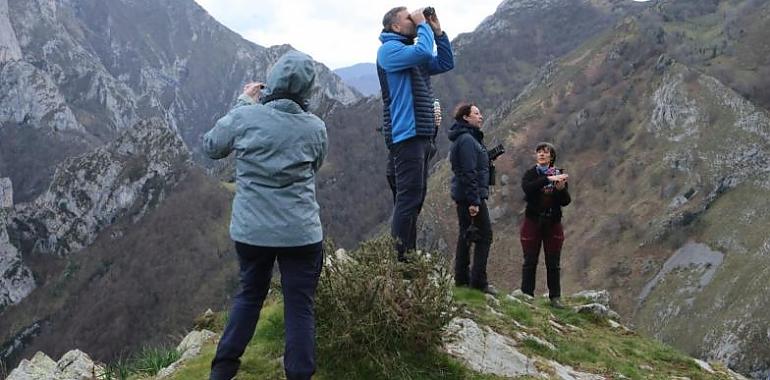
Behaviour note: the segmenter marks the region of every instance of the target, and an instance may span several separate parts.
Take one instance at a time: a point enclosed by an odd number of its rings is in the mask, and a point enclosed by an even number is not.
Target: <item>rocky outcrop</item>
[[[651,96],[654,107],[648,130],[659,136],[674,142],[679,142],[686,138],[693,138],[698,132],[699,122],[703,122],[699,108],[696,101],[689,98],[686,91],[681,88],[683,81],[682,74],[673,74],[669,73],[663,81],[661,87]]]
[[[18,250],[9,241],[5,223],[6,217],[6,211],[0,207],[0,312],[9,305],[15,304],[28,295],[35,287],[34,277],[28,267],[23,263],[22,258]]]
[[[8,178],[0,178],[0,209],[8,209],[13,207],[13,192],[12,181]]]
[[[163,379],[168,378],[188,361],[196,357],[201,353],[201,349],[205,344],[215,342],[217,339],[218,335],[208,330],[196,330],[189,333],[188,334],[177,347],[176,350],[180,355],[180,359],[158,372],[156,379]]]
[[[13,205],[12,184],[9,178],[0,178],[0,312],[9,305],[15,304],[28,295],[35,287],[34,279],[30,270],[23,264],[21,256],[16,247],[10,243],[6,228],[7,217],[7,213]]]
[[[100,230],[123,217],[129,217],[136,221],[162,200],[166,189],[178,181],[182,165],[187,165],[189,153],[178,135],[163,120],[154,119],[138,124],[123,134],[114,142],[89,154],[67,160],[59,166],[48,191],[31,203],[18,205],[12,215],[11,229],[22,250],[54,254],[62,256],[82,248],[92,242]]]
[[[38,128],[44,128],[56,131],[70,131],[85,132],[84,128],[77,120],[57,86],[46,73],[23,61],[13,61],[0,66],[0,106],[0,123],[12,123],[21,124]]]
[[[72,350],[63,355],[60,360],[56,362],[42,352],[38,352],[31,360],[23,360],[16,369],[9,374],[7,380],[49,380],[53,379],[60,380],[95,380],[103,378],[104,370],[102,367],[94,363],[92,359],[86,354],[78,350]]]
[[[201,135],[212,127],[213,122],[230,108],[245,82],[252,80],[264,80],[268,70],[281,55],[292,48],[286,45],[267,48],[250,43],[217,22],[193,1],[123,1],[74,3],[65,1],[4,1],[0,3],[0,48],[8,59],[0,59],[0,140],[4,139],[3,130],[16,127],[28,130],[21,134],[4,133],[20,143],[45,140],[50,152],[20,150],[12,155],[0,153],[0,165],[5,167],[4,174],[19,184],[17,190],[27,201],[41,194],[50,176],[52,167],[66,157],[85,153],[111,141],[141,120],[159,117],[181,136],[199,162],[209,163],[199,151]],[[322,116],[336,105],[349,104],[361,99],[361,95],[346,85],[326,67],[316,63],[317,79],[311,102],[313,109]],[[24,163],[33,160],[41,170],[30,171]],[[35,180],[18,181],[25,176]]]
[[[18,60],[22,58],[21,50],[14,31],[9,19],[8,0],[0,0],[0,66],[7,61]]]
[[[480,326],[472,319],[464,318],[456,318],[450,322],[446,329],[448,337],[444,345],[444,350],[451,355],[460,359],[470,368],[478,372],[504,377],[533,376],[540,376],[539,372],[535,365],[535,361],[527,357],[516,349],[516,342],[509,337],[496,333],[489,328]]]

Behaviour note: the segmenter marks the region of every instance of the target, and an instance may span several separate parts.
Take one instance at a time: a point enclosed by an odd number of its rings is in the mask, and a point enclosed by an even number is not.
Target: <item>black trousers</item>
[[[416,136],[391,146],[395,179],[395,200],[391,234],[396,241],[396,246],[399,260],[405,260],[407,251],[416,249],[417,219],[422,207],[427,191],[428,167],[431,151],[431,141],[429,137]]]
[[[235,244],[240,266],[240,277],[241,289],[234,299],[228,323],[222,335],[211,367],[210,380],[229,380],[235,376],[240,366],[240,359],[253,335],[259,318],[261,309],[269,288],[274,262],[278,261],[284,300],[285,340],[284,366],[287,380],[306,380],[311,378],[316,369],[315,356],[315,329],[314,300],[323,261],[323,244],[319,243],[298,247],[275,248],[254,246],[237,242]]]
[[[482,200],[478,213],[475,217],[471,218],[469,211],[469,203],[465,202],[457,202],[456,205],[459,227],[455,258],[455,281],[456,285],[467,285],[479,289],[483,289],[488,285],[487,274],[487,263],[490,249],[493,238],[490,219],[486,201]],[[477,239],[474,242],[470,241],[467,231],[472,224],[478,229]],[[471,244],[474,246],[473,262],[469,274]]]

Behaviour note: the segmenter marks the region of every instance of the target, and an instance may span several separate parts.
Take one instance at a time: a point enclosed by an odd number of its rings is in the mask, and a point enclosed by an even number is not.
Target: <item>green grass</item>
[[[667,379],[674,375],[702,379],[719,379],[724,377],[704,373],[690,357],[666,345],[632,332],[612,329],[606,319],[576,313],[569,307],[581,303],[576,300],[566,300],[568,309],[558,309],[550,307],[547,298],[538,297],[534,300],[511,301],[499,296],[500,306],[492,306],[503,315],[497,315],[489,310],[487,300],[481,292],[465,288],[455,289],[454,295],[456,302],[465,306],[477,321],[482,321],[500,333],[513,336],[520,330],[513,321],[526,326],[526,333],[540,338],[554,345],[556,350],[551,349],[533,339],[521,339],[518,349],[527,355],[550,359],[586,372],[613,377],[620,375],[633,379]],[[550,321],[562,326],[562,331],[555,328]]]
[[[263,307],[255,333],[242,358],[241,369],[238,376],[239,380],[260,379],[275,379],[282,378],[283,373],[279,359],[283,353],[284,338],[283,321],[283,304],[274,299],[269,299]],[[213,343],[203,349],[200,356],[186,363],[183,369],[176,373],[171,379],[184,379],[195,380],[209,378],[210,365],[217,348]]]
[[[552,350],[532,339],[521,339],[518,349],[527,355],[556,361],[582,371],[613,377],[620,375],[633,379],[667,379],[673,376],[684,376],[695,379],[724,379],[720,376],[704,373],[691,358],[665,345],[634,333],[611,329],[606,320],[575,313],[569,309],[556,309],[549,306],[546,299],[538,298],[533,301],[516,302],[501,296],[497,298],[499,305],[489,301],[481,292],[466,288],[454,288],[453,299],[478,321],[486,320],[495,331],[512,336],[520,330],[513,321],[526,326],[526,333],[552,343],[557,349]],[[393,357],[400,362],[385,374],[380,363],[364,360],[335,360],[333,364],[319,360],[319,368],[314,380],[349,379],[410,379],[415,380],[452,379],[493,380],[499,377],[479,374],[466,368],[460,363],[437,349],[419,351],[406,347]],[[238,379],[243,380],[284,378],[280,361],[283,351],[284,339],[282,302],[272,297],[265,303],[256,332],[243,357]],[[188,362],[170,379],[183,380],[207,379],[215,347],[214,343],[205,346],[200,356]],[[549,319],[565,327],[564,331],[556,330]],[[493,306],[498,313],[490,312],[488,304]],[[127,379],[144,379],[140,374]],[[575,304],[573,300],[566,300],[568,306]]]
[[[173,363],[179,359],[180,355],[173,346],[161,346],[159,347],[145,347],[131,357],[121,357],[105,366],[105,372],[101,380],[124,380],[156,375],[159,371]]]
[[[415,353],[406,348],[398,358],[400,362],[396,373],[383,373],[380,367],[369,361],[362,360],[353,362],[349,361],[335,367],[330,367],[319,361],[318,373],[313,377],[318,380],[347,378],[356,379],[450,379],[494,380],[499,377],[481,375],[474,373],[443,353],[433,350]],[[282,303],[278,300],[271,300],[264,306],[255,334],[242,358],[242,363],[238,377],[239,380],[263,379],[280,379],[284,376],[279,359],[283,355],[284,336]],[[190,361],[170,379],[180,380],[194,380],[208,378],[210,364],[215,352],[215,344],[210,344],[203,349],[200,356]]]

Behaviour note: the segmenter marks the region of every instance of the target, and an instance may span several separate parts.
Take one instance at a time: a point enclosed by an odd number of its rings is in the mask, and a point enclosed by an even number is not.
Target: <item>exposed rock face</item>
[[[196,330],[189,333],[176,348],[177,352],[181,355],[180,359],[158,372],[156,379],[164,379],[169,377],[183,365],[187,361],[194,358],[199,355],[204,344],[216,341],[218,335],[208,330]]]
[[[0,65],[8,61],[17,60],[21,59],[22,55],[16,36],[9,19],[8,0],[0,0]]]
[[[686,138],[691,138],[698,133],[698,124],[701,113],[696,102],[688,97],[686,92],[681,87],[683,83],[682,74],[676,75],[669,74],[664,80],[662,86],[654,93],[652,101],[655,107],[651,119],[649,130],[657,135],[668,139],[674,142],[679,142]]]
[[[48,253],[62,256],[82,248],[92,242],[99,231],[119,218],[127,216],[137,220],[163,199],[165,189],[177,181],[181,165],[186,165],[189,154],[184,144],[175,132],[159,118],[137,124],[112,143],[91,153],[65,161],[57,170],[49,190],[31,203],[18,205],[11,216],[13,233],[24,251]]]
[[[103,372],[103,368],[95,364],[88,355],[78,350],[68,351],[57,363],[42,352],[38,352],[31,360],[23,360],[17,368],[8,375],[7,380],[48,380],[52,379],[61,380],[96,380],[102,378]]]
[[[272,64],[291,47],[287,45],[266,48],[250,43],[218,23],[192,0],[82,2],[42,1],[0,2],[0,107],[0,168],[17,183],[18,200],[31,201],[45,189],[18,180],[26,175],[48,179],[48,170],[27,171],[23,165],[28,160],[34,160],[45,168],[54,166],[60,159],[54,152],[82,154],[116,138],[123,130],[151,117],[162,118],[179,133],[196,158],[205,163],[204,157],[198,155],[201,135],[212,126],[214,119],[228,110],[244,83],[251,80],[263,80]],[[322,64],[316,64],[317,78],[311,105],[321,114],[337,103],[349,104],[361,98],[360,94],[346,85]],[[38,152],[21,150],[11,154],[6,139],[15,137],[20,145],[30,140],[45,138],[50,151],[41,157]],[[28,130],[20,138],[16,129]]]
[[[6,211],[0,207],[0,313],[7,306],[18,302],[29,294],[35,287],[34,277],[28,267],[23,264],[21,255],[16,248],[9,242],[8,235],[6,231]]]
[[[18,302],[29,294],[35,287],[34,279],[30,270],[23,264],[21,256],[16,247],[10,243],[6,228],[7,216],[8,210],[13,206],[12,189],[12,184],[9,178],[0,178],[0,313],[7,306]]]
[[[12,181],[8,178],[0,178],[0,209],[7,209],[13,207],[13,192]]]
[[[36,128],[44,128],[54,131],[68,131],[85,132],[84,128],[77,120],[57,86],[48,74],[23,61],[8,62],[0,68],[0,87],[3,91],[0,95],[0,104],[4,105],[0,111],[0,125],[6,123],[29,124]]]
[[[516,342],[510,338],[496,333],[487,327],[483,328],[470,318],[454,319],[447,328],[448,341],[443,348],[451,355],[458,357],[470,368],[478,372],[492,374],[504,377],[515,377],[529,375],[539,377],[540,373],[535,366],[535,362],[520,352],[515,348]]]

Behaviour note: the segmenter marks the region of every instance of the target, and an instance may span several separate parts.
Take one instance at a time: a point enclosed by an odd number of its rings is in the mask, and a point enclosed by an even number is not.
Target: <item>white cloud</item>
[[[407,1],[396,3],[380,0],[362,1],[340,0],[262,0],[258,2],[251,0],[195,0],[216,19],[245,38],[264,47],[288,43],[331,68],[343,67],[362,62],[374,62],[377,49],[382,17],[391,7],[403,5],[410,9],[430,5],[423,2]],[[472,31],[486,17],[493,13],[500,0],[476,0],[471,6],[467,1],[455,0],[445,0],[434,5],[443,27],[449,34],[450,39],[456,37],[459,33]]]

